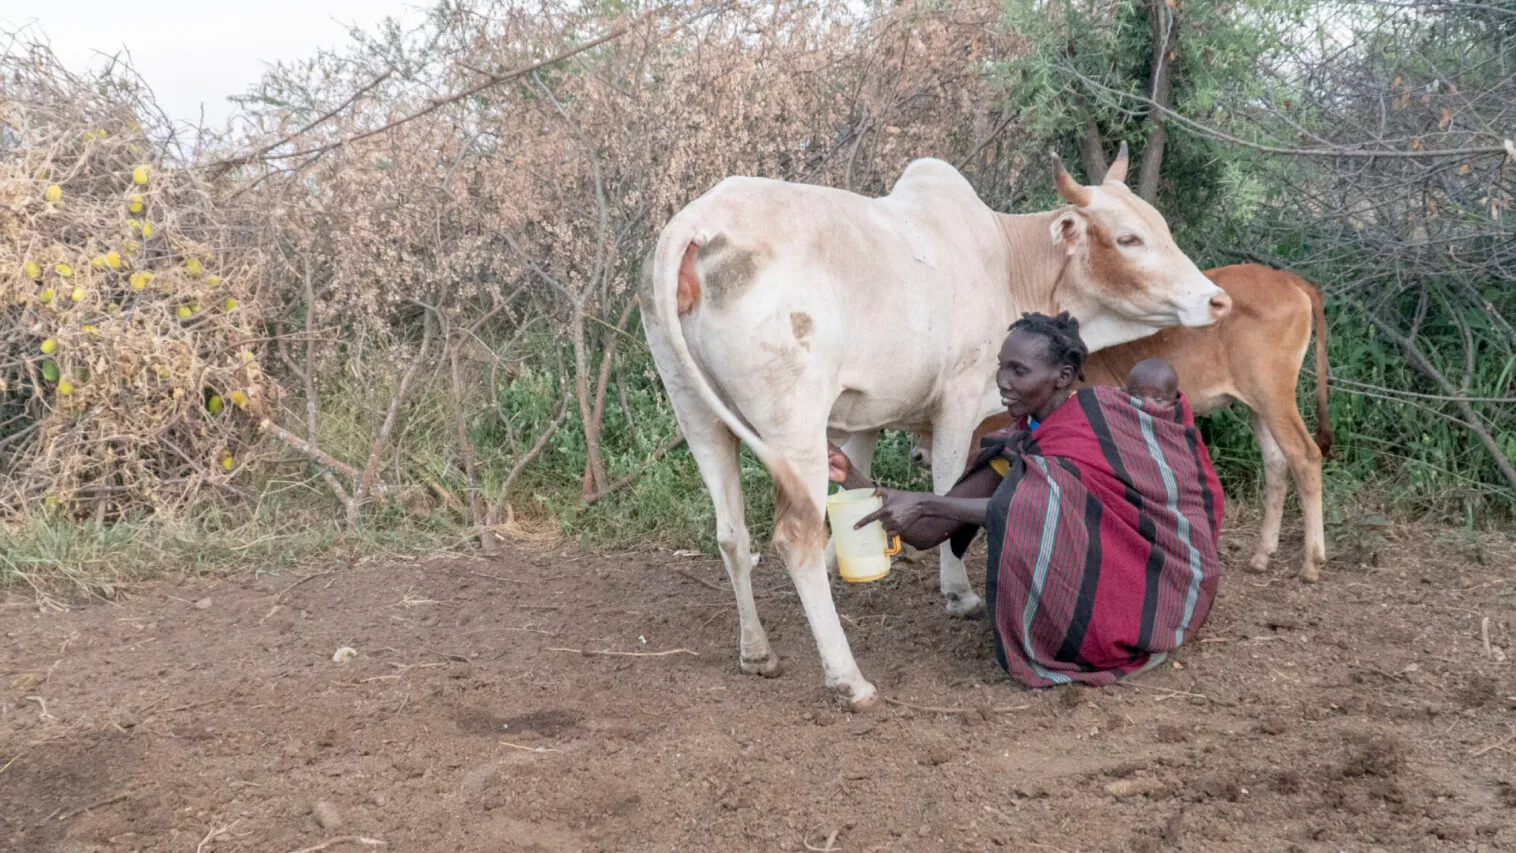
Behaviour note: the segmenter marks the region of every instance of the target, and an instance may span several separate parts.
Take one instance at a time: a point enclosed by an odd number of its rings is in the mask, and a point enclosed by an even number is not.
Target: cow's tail
[[[690,350],[681,321],[681,315],[699,310],[702,287],[697,275],[696,262],[698,250],[716,236],[678,217],[661,233],[654,255],[652,294],[656,314],[682,371],[707,407],[740,439],[747,444],[772,475],[776,493],[775,538],[778,542],[824,543],[824,529],[821,513],[791,463],[762,439],[747,422],[720,397]]]
[[[1317,423],[1315,439],[1324,459],[1330,458],[1333,436],[1327,400],[1328,386],[1327,329],[1324,311],[1324,301],[1320,289],[1312,283],[1297,275],[1291,274],[1291,279],[1310,298],[1315,336],[1315,370],[1317,378]]]

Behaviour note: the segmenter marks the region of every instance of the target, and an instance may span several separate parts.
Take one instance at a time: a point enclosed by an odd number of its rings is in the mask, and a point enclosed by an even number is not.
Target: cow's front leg
[[[937,494],[946,493],[963,473],[975,424],[970,418],[950,418],[934,422],[931,452],[933,487]],[[970,584],[964,561],[954,555],[949,541],[939,545],[939,564],[940,588],[947,601],[947,610],[954,615],[964,617],[977,617],[985,611],[983,601]]]

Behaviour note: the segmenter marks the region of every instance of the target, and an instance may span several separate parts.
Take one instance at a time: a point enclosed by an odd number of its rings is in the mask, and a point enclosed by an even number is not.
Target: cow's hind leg
[[[772,650],[756,609],[751,580],[753,562],[749,534],[745,525],[743,496],[741,488],[737,438],[713,416],[696,416],[688,414],[680,419],[683,432],[714,504],[716,518],[718,547],[736,596],[740,629],[740,668],[745,673],[773,677],[782,673],[781,661]]]
[[[1280,468],[1287,467],[1296,485],[1303,518],[1304,543],[1302,562],[1299,575],[1302,581],[1312,583],[1319,580],[1320,570],[1325,562],[1325,541],[1322,496],[1322,460],[1319,448],[1291,399],[1287,408],[1267,409],[1254,421],[1264,423],[1276,446]],[[1281,481],[1279,485],[1278,512],[1282,515],[1284,471],[1280,470],[1276,476]],[[1280,522],[1276,515],[1273,529],[1276,544]]]
[[[821,443],[803,449],[795,444],[770,440],[776,449],[788,460],[809,498],[810,505],[791,507],[796,517],[788,520],[782,517],[784,500],[780,502],[782,511],[776,514],[775,545],[785,562],[800,599],[821,657],[827,686],[837,689],[856,710],[871,707],[876,701],[876,689],[861,675],[834,604],[823,558],[825,530],[822,515],[827,487],[825,446]]]
[[[1249,567],[1254,571],[1261,572],[1267,569],[1270,558],[1278,548],[1287,486],[1288,462],[1273,434],[1259,413],[1255,411],[1251,413],[1252,428],[1263,458],[1265,487],[1264,510],[1258,542]]]

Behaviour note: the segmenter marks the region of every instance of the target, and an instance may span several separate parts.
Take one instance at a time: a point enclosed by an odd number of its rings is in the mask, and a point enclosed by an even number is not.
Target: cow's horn
[[[1090,201],[1090,194],[1087,188],[1077,183],[1069,174],[1063,165],[1060,157],[1056,152],[1052,152],[1055,187],[1059,196],[1065,201],[1076,206],[1087,206]]]
[[[1123,141],[1120,145],[1117,156],[1110,166],[1104,178],[1104,183],[1125,183],[1128,171],[1129,161],[1127,144]]]

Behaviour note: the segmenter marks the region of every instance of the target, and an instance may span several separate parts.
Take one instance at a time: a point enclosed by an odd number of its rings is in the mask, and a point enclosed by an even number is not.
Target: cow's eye
[[[1126,234],[1118,237],[1117,242],[1120,246],[1127,247],[1132,247],[1141,245],[1143,241],[1140,237],[1134,234]]]

